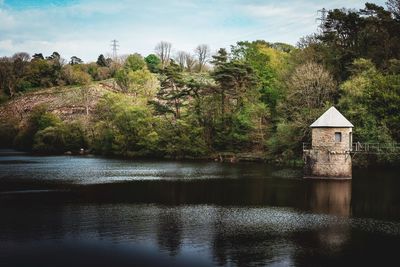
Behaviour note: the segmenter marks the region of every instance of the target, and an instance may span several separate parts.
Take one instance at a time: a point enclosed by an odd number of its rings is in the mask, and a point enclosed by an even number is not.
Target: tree
[[[144,59],[147,65],[147,68],[153,73],[157,73],[159,71],[161,63],[161,61],[158,56],[154,54],[150,54]]]
[[[87,146],[87,142],[86,137],[84,131],[82,127],[79,123],[75,122],[60,122],[53,125],[49,126],[37,132],[34,137],[33,151],[39,153],[47,153],[45,154],[54,153],[62,153],[66,151],[73,151],[77,152],[81,149]]]
[[[78,103],[82,103],[85,109],[85,112],[87,117],[89,116],[90,108],[92,104],[95,100],[97,98],[96,89],[94,88],[90,88],[90,87],[86,85],[87,86],[81,86],[77,88],[76,87],[75,95],[76,99],[80,102]]]
[[[386,3],[387,6],[389,11],[392,13],[395,19],[400,20],[400,0],[388,0]]]
[[[24,52],[18,52],[20,53],[15,53],[12,57],[13,61],[20,60],[18,61],[25,62],[29,62],[31,57],[30,56],[28,53]]]
[[[123,68],[117,71],[115,77],[116,81],[121,88],[126,92],[133,93],[136,98],[141,98],[150,99],[155,96],[155,92],[158,88],[159,84],[156,77],[150,72],[147,69],[145,60],[138,54],[134,54],[129,56],[125,61]]]
[[[71,85],[77,85],[79,86],[73,89],[73,97],[77,103],[81,104],[85,108],[85,112],[87,117],[89,116],[90,107],[93,103],[96,98],[96,89],[89,86],[92,80],[89,74],[81,70],[79,65],[68,65],[63,68],[64,79]]]
[[[305,62],[295,68],[289,76],[286,85],[285,99],[278,104],[278,113],[281,118],[277,121],[275,130],[272,136],[267,143],[270,157],[283,161],[287,161],[298,157],[302,152],[301,143],[309,141],[310,131],[309,125],[325,111],[334,101],[337,94],[337,87],[332,75],[320,64],[313,62]]]
[[[389,12],[380,6],[369,3],[365,3],[365,8],[358,11],[343,9],[335,9],[328,12],[327,18],[324,24],[324,31],[318,37],[322,44],[325,48],[324,63],[331,66],[334,75],[337,79],[342,81],[348,78],[350,74],[348,70],[354,60],[358,58],[363,58],[370,59],[379,69],[383,69],[387,68],[389,60],[395,58],[400,59],[400,44],[399,40],[400,24],[395,15],[396,3],[392,1],[389,6]]]
[[[50,56],[46,57],[47,60],[58,61],[62,60],[61,59],[61,57],[59,53],[57,52],[53,52]]]
[[[35,53],[32,57],[33,60],[41,59],[42,61],[44,58],[44,57],[42,53]]]
[[[129,87],[128,92],[133,93],[136,98],[143,98],[147,100],[150,100],[154,98],[160,86],[159,79],[158,81],[157,77],[146,69],[141,69],[136,71],[129,73],[129,77],[130,83]]]
[[[199,69],[199,72],[203,71],[204,67],[208,60],[210,56],[210,48],[209,46],[205,44],[200,44],[202,45],[198,45],[195,50],[195,53],[197,57]]]
[[[6,57],[2,57],[4,58],[0,58],[0,89],[5,93],[12,97],[14,96],[15,92],[16,81],[13,72],[13,67],[11,59]]]
[[[82,64],[83,62],[81,59],[75,56],[72,56],[70,61],[69,64],[72,65]]]
[[[49,87],[57,85],[62,85],[63,81],[61,78],[62,70],[63,64],[64,66],[64,61],[57,52],[54,52],[44,60],[42,54],[34,54],[31,61],[29,65],[29,74],[24,80],[31,84],[28,86],[37,87],[41,86],[44,87]]]
[[[162,41],[156,45],[155,50],[156,53],[161,61],[161,68],[165,68],[169,63],[170,61],[170,57],[172,44],[168,42]]]
[[[175,60],[179,65],[182,68],[180,69],[184,69],[186,65],[186,52],[184,51],[178,51],[175,55]]]
[[[290,50],[291,46],[280,43],[276,44],[271,44],[261,40],[252,42],[239,42],[231,48],[233,57],[238,60],[242,60],[248,63],[252,68],[255,74],[257,81],[257,88],[260,94],[260,100],[268,106],[273,118],[277,118],[276,110],[277,104],[282,95],[284,85],[282,82],[284,73],[288,67],[288,62],[289,54],[281,50]]]
[[[115,77],[116,81],[121,88],[125,91],[127,91],[131,88],[133,83],[135,82],[133,79],[133,74],[135,71],[142,70],[146,67],[146,63],[142,57],[138,54],[132,54],[134,55],[129,55],[126,59],[124,64],[122,68],[116,71]]]
[[[13,64],[13,74],[15,78],[15,90],[18,91],[23,91],[31,86],[30,82],[26,79],[29,74],[30,55],[27,53],[23,52],[19,52],[19,53],[14,54],[12,58]]]
[[[95,130],[95,137],[94,142],[96,151],[106,154],[112,154],[126,156],[142,156],[153,152],[157,146],[158,136],[153,127],[153,118],[151,113],[147,106],[143,105],[134,104],[131,98],[116,94],[108,93],[101,97],[96,107],[96,114],[100,120],[97,124]]]
[[[339,106],[341,110],[352,123],[357,126],[353,129],[354,140],[361,142],[372,143],[383,143],[388,144],[400,141],[400,107],[400,75],[387,74],[381,73],[371,61],[366,59],[358,59],[353,62],[351,69],[351,77],[341,85],[341,97],[339,101]],[[369,155],[366,162],[360,162],[367,165],[382,162],[386,164],[396,161],[396,156],[383,153],[375,156]],[[363,160],[363,158],[358,158],[357,161]]]
[[[81,69],[80,69],[78,65],[67,65],[63,67],[62,72],[62,79],[69,85],[88,85],[91,81],[92,80],[90,75]]]
[[[31,86],[27,78],[29,70],[29,61],[30,57],[29,54],[22,52],[14,54],[11,58],[6,57],[0,58],[0,88],[3,92],[13,98],[16,92],[24,90]]]
[[[127,92],[130,86],[131,81],[129,77],[129,72],[126,71],[122,69],[118,69],[120,70],[117,70],[114,76],[116,82],[121,89],[125,92]]]
[[[188,72],[192,72],[196,63],[196,60],[193,55],[192,55],[188,53],[186,53],[185,56],[185,62],[186,68]]]
[[[109,65],[106,59],[103,54],[100,54],[96,62],[97,65],[101,67],[108,67]]]
[[[18,134],[15,138],[14,141],[16,148],[31,150],[34,144],[34,139],[37,132],[45,129],[48,127],[52,127],[57,125],[62,122],[57,116],[53,114],[48,111],[46,105],[36,105],[32,110],[28,117],[26,122],[23,127],[19,130]]]
[[[228,55],[225,49],[220,49],[214,57],[212,62],[215,66],[212,76],[218,84],[217,90],[220,100],[221,113],[224,114],[227,110],[228,106],[232,109],[241,107],[246,98],[252,90],[256,82],[253,70],[250,65],[245,62],[237,60],[228,60]]]
[[[175,119],[180,119],[181,115],[181,109],[189,95],[189,89],[186,84],[183,78],[182,70],[178,64],[171,60],[170,64],[163,70],[161,79],[160,90],[157,95],[158,101],[154,103],[160,112],[165,114],[168,113],[172,113]]]
[[[146,63],[141,55],[136,53],[136,54],[129,55],[126,59],[124,64],[123,67],[126,71],[136,71],[145,68],[146,64]]]
[[[337,89],[336,84],[332,76],[322,65],[312,62],[306,62],[295,69],[287,84],[288,87],[286,107],[290,107],[291,111],[297,110],[305,108],[311,109],[324,107],[327,101],[333,103],[334,98],[337,93]]]
[[[213,131],[213,146],[219,150],[238,151],[245,149],[253,148],[257,145],[261,150],[263,146],[264,132],[263,119],[267,113],[265,106],[260,101],[260,95],[257,89],[257,78],[252,67],[246,61],[234,58],[229,55],[225,49],[221,49],[213,57],[214,70],[211,75],[215,80],[217,84],[213,89],[212,95],[215,100],[220,102],[216,105],[221,109],[214,114]]]

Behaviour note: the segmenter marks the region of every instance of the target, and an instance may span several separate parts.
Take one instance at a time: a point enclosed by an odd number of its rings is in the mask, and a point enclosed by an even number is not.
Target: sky
[[[214,52],[221,47],[228,47],[238,41],[248,40],[249,41],[261,39],[270,42],[283,42],[295,45],[300,38],[316,31],[318,24],[318,10],[323,8],[330,9],[344,7],[358,9],[362,8],[365,2],[373,2],[384,7],[385,0],[333,0],[327,1],[305,0],[156,0],[0,0],[0,56],[10,56],[17,52],[42,53],[46,56],[57,50],[63,58],[68,59],[72,56],[77,56],[87,62],[95,61],[99,54],[111,55],[111,40],[118,39],[119,46],[118,55],[139,53],[145,56],[154,52],[154,48],[159,41],[171,42],[173,52],[181,50],[192,52],[198,44],[208,44]]]

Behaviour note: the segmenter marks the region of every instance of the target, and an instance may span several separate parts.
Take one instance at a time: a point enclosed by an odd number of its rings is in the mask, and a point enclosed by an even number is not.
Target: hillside
[[[14,121],[21,122],[25,120],[35,106],[41,105],[45,105],[48,111],[51,112],[59,117],[64,121],[71,121],[86,116],[86,108],[91,114],[99,98],[107,92],[112,92],[119,91],[115,89],[114,81],[112,79],[99,82],[94,82],[84,87],[78,86],[61,86],[39,89],[20,94],[9,101],[0,105],[0,122]],[[85,93],[81,92],[85,89]]]

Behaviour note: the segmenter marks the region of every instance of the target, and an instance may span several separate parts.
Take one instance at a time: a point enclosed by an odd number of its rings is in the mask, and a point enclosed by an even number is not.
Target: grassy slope
[[[43,104],[47,105],[48,109],[59,116],[64,120],[74,120],[86,115],[86,106],[79,92],[82,87],[76,86],[62,86],[60,87],[55,87],[42,89],[38,89],[26,92],[0,105],[0,122],[11,120],[21,122],[28,116],[33,107],[37,105]],[[86,86],[90,95],[89,110],[93,110],[99,98],[105,93],[113,90],[113,80],[108,80],[106,81],[96,82]]]

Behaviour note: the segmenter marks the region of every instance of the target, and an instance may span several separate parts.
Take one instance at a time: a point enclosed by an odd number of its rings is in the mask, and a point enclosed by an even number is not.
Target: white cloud
[[[0,8],[0,31],[2,30],[6,30],[11,28],[14,27],[15,23],[15,21],[14,17],[7,12],[7,10],[3,9]],[[0,4],[1,6],[1,2]]]
[[[317,15],[316,11],[324,6],[328,8],[347,6],[364,6],[362,1],[348,3],[344,0],[326,2],[301,0],[297,1],[284,0],[263,2],[252,0],[234,1],[230,0],[201,2],[193,0],[182,1],[178,0],[161,1],[157,0],[136,1],[124,0],[117,1],[95,0],[85,0],[75,1],[66,6],[31,7],[23,9],[13,9],[8,6],[3,8],[0,1],[0,56],[9,56],[16,52],[25,51],[32,54],[40,52],[48,56],[55,50],[67,59],[75,55],[86,61],[95,60],[99,54],[111,52],[110,41],[115,38],[120,41],[120,53],[124,54],[136,52],[146,55],[153,52],[154,47],[159,41],[164,40],[171,42],[175,50],[184,50],[192,52],[194,47],[201,43],[209,43],[215,51],[220,47],[226,47],[240,40],[248,40],[263,39],[273,42],[281,41],[295,44],[299,38],[316,30],[317,23],[315,19]]]
[[[292,13],[291,9],[287,7],[279,7],[272,5],[257,5],[249,4],[251,5],[247,5],[243,6],[243,10],[249,14],[255,17],[269,17],[267,18],[278,16],[282,16],[287,14],[288,13]]]
[[[13,46],[13,44],[12,40],[8,40],[10,39],[6,40],[0,40],[0,50],[5,50],[7,51],[12,50]]]

